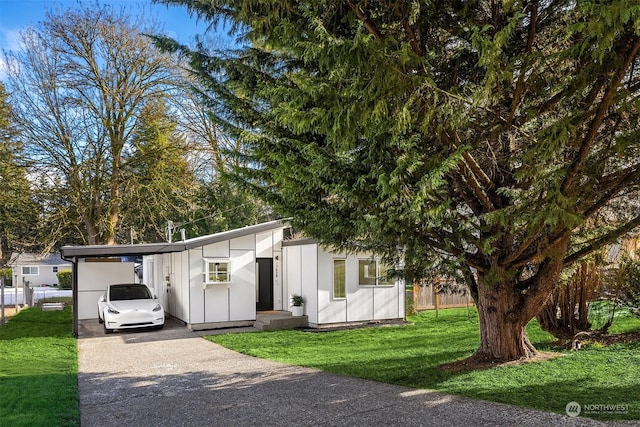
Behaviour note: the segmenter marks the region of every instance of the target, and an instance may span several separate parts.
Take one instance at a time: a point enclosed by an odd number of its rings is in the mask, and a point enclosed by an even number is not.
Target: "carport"
[[[137,244],[125,245],[100,245],[78,246],[64,246],[59,250],[63,259],[72,263],[73,281],[72,291],[73,323],[73,335],[78,338],[79,320],[79,302],[95,297],[97,302],[96,293],[102,292],[97,290],[95,284],[86,291],[80,288],[79,278],[80,266],[90,263],[94,271],[93,278],[102,283],[132,281],[136,278],[133,269],[133,262],[123,266],[122,261],[128,258],[140,259],[144,256],[177,252],[187,250],[187,245],[183,242],[175,242],[173,243]],[[115,267],[115,263],[120,263],[121,268]],[[127,275],[127,269],[131,268],[130,276]],[[103,285],[102,290],[107,287]]]

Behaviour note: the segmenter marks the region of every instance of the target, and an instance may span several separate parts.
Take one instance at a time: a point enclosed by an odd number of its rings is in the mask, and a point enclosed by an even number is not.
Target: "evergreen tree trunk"
[[[478,291],[477,307],[479,314],[481,342],[477,355],[486,360],[506,361],[532,358],[538,353],[528,339],[525,328],[530,319],[526,315],[527,311],[521,309],[522,299],[516,292],[511,283],[502,283],[494,286],[480,285]]]
[[[514,294],[513,287],[509,284],[501,284],[490,288],[486,287],[478,292],[478,313],[480,321],[480,347],[476,353],[484,359],[503,361],[523,359],[528,359],[536,355],[536,350],[529,341],[525,328],[530,319],[525,319],[523,310],[518,310],[518,297]]]
[[[570,238],[568,234],[559,238],[553,251],[549,252],[549,257],[540,263],[536,274],[526,279],[518,279],[507,274],[502,280],[496,280],[495,274],[487,273],[478,275],[476,302],[479,315],[481,343],[476,356],[484,360],[500,362],[532,358],[538,353],[528,339],[526,332],[526,326],[543,308],[557,286],[557,282],[564,265],[563,261],[568,248]]]

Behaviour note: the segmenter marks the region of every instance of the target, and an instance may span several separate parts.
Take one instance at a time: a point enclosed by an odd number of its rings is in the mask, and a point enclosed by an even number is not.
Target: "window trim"
[[[22,275],[25,276],[34,276],[39,275],[39,266],[22,266],[21,271]],[[25,269],[29,269],[29,272],[25,273]],[[31,271],[34,271],[31,269],[35,269],[35,273]]]
[[[392,287],[396,286],[397,280],[388,283],[380,281],[385,280],[380,274],[383,263],[381,259],[368,257],[369,258],[358,258],[358,287],[362,288],[373,287]],[[369,283],[361,284],[360,269],[361,262],[374,263],[375,265],[375,277],[373,278],[373,283]],[[393,268],[394,267],[388,264],[387,269]],[[372,279],[371,277],[365,277],[365,279]]]
[[[347,265],[346,258],[333,258],[333,262],[332,269],[333,273],[332,278],[332,291],[331,295],[333,300],[339,301],[346,300],[347,296],[347,273],[346,275]],[[336,296],[336,261],[341,261],[343,265],[343,288],[344,296]]]
[[[230,259],[226,258],[203,258],[203,283],[205,287],[211,285],[229,285],[232,283],[231,270],[231,263]],[[226,280],[220,281],[210,281],[209,279],[212,273],[216,273],[210,270],[210,264],[227,264]],[[218,272],[217,274],[222,274]]]

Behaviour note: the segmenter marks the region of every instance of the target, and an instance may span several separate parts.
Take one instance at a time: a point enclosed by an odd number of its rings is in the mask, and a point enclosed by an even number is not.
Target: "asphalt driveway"
[[[104,335],[97,321],[82,321],[79,333],[79,383],[81,423],[82,427],[135,426],[466,426],[595,426],[612,425],[583,418],[576,418],[493,403],[347,377],[241,355],[208,341],[174,321],[168,320],[163,331],[129,332]]]

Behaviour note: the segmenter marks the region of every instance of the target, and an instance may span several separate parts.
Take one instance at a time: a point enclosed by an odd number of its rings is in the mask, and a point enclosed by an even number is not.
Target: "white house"
[[[95,318],[97,300],[108,284],[137,281],[134,262],[90,262],[94,260],[108,261],[137,258],[142,265],[143,280],[158,297],[169,315],[183,322],[193,329],[200,329],[252,325],[260,312],[291,311],[290,298],[292,294],[301,294],[305,300],[305,313],[311,326],[321,326],[326,324],[404,318],[404,283],[399,280],[387,281],[384,274],[386,267],[378,260],[366,255],[357,256],[331,253],[310,240],[284,241],[284,230],[290,226],[285,222],[279,220],[177,242],[152,244],[68,247],[61,248],[62,256],[74,264],[74,304],[77,304],[74,328],[77,328],[77,320]]]
[[[35,287],[46,286],[56,286],[58,283],[57,272],[65,270],[72,270],[72,263],[62,260],[59,253],[55,253],[44,255],[29,253],[21,253],[13,252],[7,265],[12,268],[12,280],[13,286],[21,286],[27,283]]]

